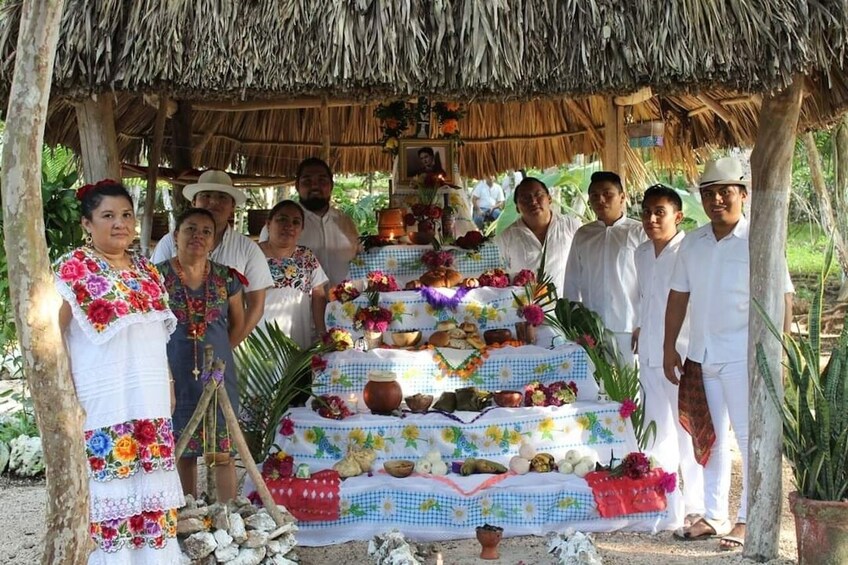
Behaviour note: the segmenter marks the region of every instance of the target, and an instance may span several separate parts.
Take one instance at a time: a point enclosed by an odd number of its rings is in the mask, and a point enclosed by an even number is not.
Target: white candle
[[[356,394],[351,393],[346,403],[349,410],[353,413],[357,413],[358,409],[358,399]]]

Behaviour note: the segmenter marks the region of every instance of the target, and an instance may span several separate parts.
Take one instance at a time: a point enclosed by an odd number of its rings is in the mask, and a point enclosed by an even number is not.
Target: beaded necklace
[[[189,286],[182,266],[178,258],[174,258],[174,264],[175,270],[184,290],[187,315],[187,330],[188,338],[193,341],[193,348],[194,368],[192,373],[196,381],[201,373],[198,367],[198,342],[204,341],[207,327],[206,318],[208,286],[210,267],[209,261],[206,261],[203,276],[204,283],[202,297],[198,302],[201,301],[202,309],[194,310],[192,306],[193,299],[189,292]],[[199,314],[200,322],[196,321]]]

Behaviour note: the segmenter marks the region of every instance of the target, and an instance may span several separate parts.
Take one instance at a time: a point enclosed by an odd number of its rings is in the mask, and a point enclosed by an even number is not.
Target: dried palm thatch
[[[143,162],[156,111],[142,103],[141,93],[167,93],[171,99],[194,104],[191,122],[196,167],[225,167],[245,173],[287,176],[302,157],[318,153],[322,143],[320,108],[300,101],[324,98],[330,101],[332,161],[338,171],[389,170],[390,162],[377,145],[379,126],[372,116],[374,102],[416,95],[469,102],[469,113],[461,126],[466,143],[461,152],[462,173],[474,176],[522,165],[544,166],[568,160],[573,154],[597,152],[604,140],[604,96],[630,93],[649,85],[656,96],[632,108],[633,121],[665,119],[667,145],[659,152],[661,160],[691,159],[691,148],[751,144],[757,131],[758,94],[785,87],[797,73],[809,78],[800,126],[810,127],[832,119],[848,105],[848,85],[844,73],[848,5],[844,2],[804,3],[796,0],[631,0],[434,0],[430,2],[358,0],[343,3],[315,0],[139,0],[134,2],[67,0],[55,65],[53,100],[47,134],[48,142],[79,146],[72,101],[95,94],[115,92],[120,151],[127,162]],[[0,94],[8,93],[21,1],[7,1],[0,15]],[[223,111],[213,101],[236,104],[236,111]],[[257,109],[257,101],[273,109]]]

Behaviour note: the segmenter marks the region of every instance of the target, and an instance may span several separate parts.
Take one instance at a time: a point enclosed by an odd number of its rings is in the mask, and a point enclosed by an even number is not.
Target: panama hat
[[[228,174],[222,171],[212,170],[208,170],[200,175],[196,184],[187,185],[183,191],[183,195],[187,200],[192,201],[198,192],[209,191],[222,192],[231,196],[235,201],[236,206],[243,205],[247,200],[246,196],[242,190],[233,186],[232,180]]]
[[[699,179],[698,189],[713,185],[739,185],[748,188],[750,184],[750,181],[743,179],[743,174],[741,164],[738,160],[732,157],[726,157],[709,161],[706,165],[703,173]]]

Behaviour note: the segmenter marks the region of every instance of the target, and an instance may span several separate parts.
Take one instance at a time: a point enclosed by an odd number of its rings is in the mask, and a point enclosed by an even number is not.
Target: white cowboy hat
[[[736,159],[732,157],[726,157],[709,161],[706,165],[703,173],[699,179],[698,189],[712,185],[739,185],[748,188],[750,184],[750,181],[743,179],[743,175],[741,163]]]
[[[196,184],[191,184],[186,186],[182,194],[187,200],[192,201],[198,192],[209,191],[222,192],[231,196],[235,201],[235,206],[243,205],[248,199],[242,190],[233,186],[232,180],[228,174],[222,171],[214,170],[208,170],[200,175]]]

